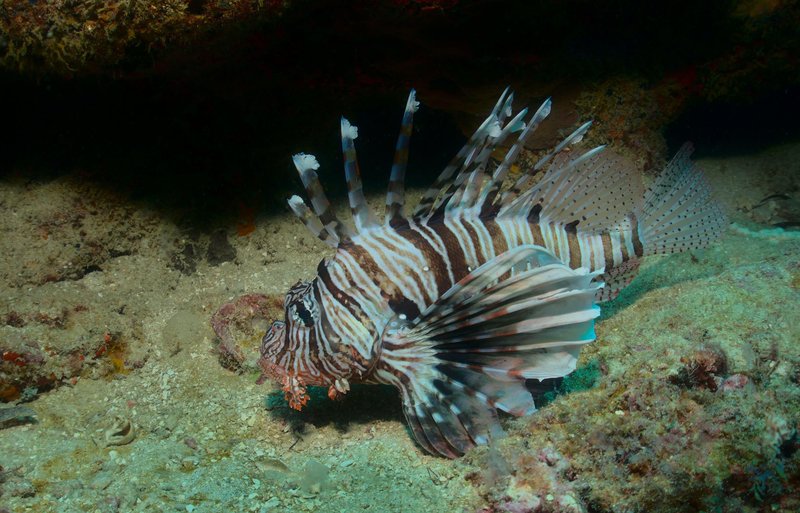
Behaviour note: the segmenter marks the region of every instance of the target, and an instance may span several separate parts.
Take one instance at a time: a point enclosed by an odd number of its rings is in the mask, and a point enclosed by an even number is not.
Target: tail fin
[[[689,158],[693,150],[691,144],[685,143],[654,183],[647,189],[639,217],[639,236],[642,242],[645,255],[673,253],[706,247],[711,242],[721,235],[728,223],[727,217],[719,205],[712,199],[709,186],[704,176],[694,165]]]

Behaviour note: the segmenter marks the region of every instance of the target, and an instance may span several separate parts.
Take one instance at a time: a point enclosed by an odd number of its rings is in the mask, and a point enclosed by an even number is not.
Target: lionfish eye
[[[306,327],[312,327],[314,324],[314,318],[312,313],[306,306],[304,302],[299,302],[294,305],[294,311],[295,317],[300,319]]]

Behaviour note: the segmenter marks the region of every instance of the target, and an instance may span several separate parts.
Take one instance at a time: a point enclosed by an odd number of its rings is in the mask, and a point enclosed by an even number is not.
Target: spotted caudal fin
[[[711,197],[710,189],[705,178],[689,158],[693,150],[691,144],[687,143],[677,153],[659,176],[646,191],[640,215],[638,232],[644,248],[644,255],[672,253],[705,247],[723,233],[728,223],[727,217],[719,205]]]
[[[418,443],[429,452],[455,458],[477,444],[485,444],[502,432],[497,421],[497,409],[519,416],[536,410],[531,395],[525,386],[525,380],[561,377],[574,370],[580,348],[595,339],[593,322],[600,312],[593,299],[601,284],[594,282],[595,274],[571,269],[542,247],[526,245],[514,248],[485,263],[456,284],[415,319],[406,319],[402,314],[390,321],[383,333],[380,359],[374,377],[381,382],[395,385],[401,392],[406,417]]]

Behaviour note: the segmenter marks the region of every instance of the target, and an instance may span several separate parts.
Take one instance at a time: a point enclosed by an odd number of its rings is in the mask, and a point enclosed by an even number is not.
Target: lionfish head
[[[311,360],[316,344],[319,314],[319,307],[313,292],[313,283],[301,281],[294,285],[287,294],[285,300],[285,321],[274,321],[262,340],[260,365],[264,374],[282,385],[290,406],[299,410],[308,400],[305,386],[311,385],[326,385],[328,380],[317,371]]]

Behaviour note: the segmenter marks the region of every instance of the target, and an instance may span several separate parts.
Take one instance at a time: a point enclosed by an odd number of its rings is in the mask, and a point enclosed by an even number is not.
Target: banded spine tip
[[[343,138],[348,138],[354,141],[358,136],[358,128],[350,123],[346,118],[342,117],[341,120],[341,132]]]
[[[315,170],[319,169],[320,165],[315,156],[310,154],[299,153],[293,156],[293,162],[298,171],[302,173],[303,172],[309,170]]]

